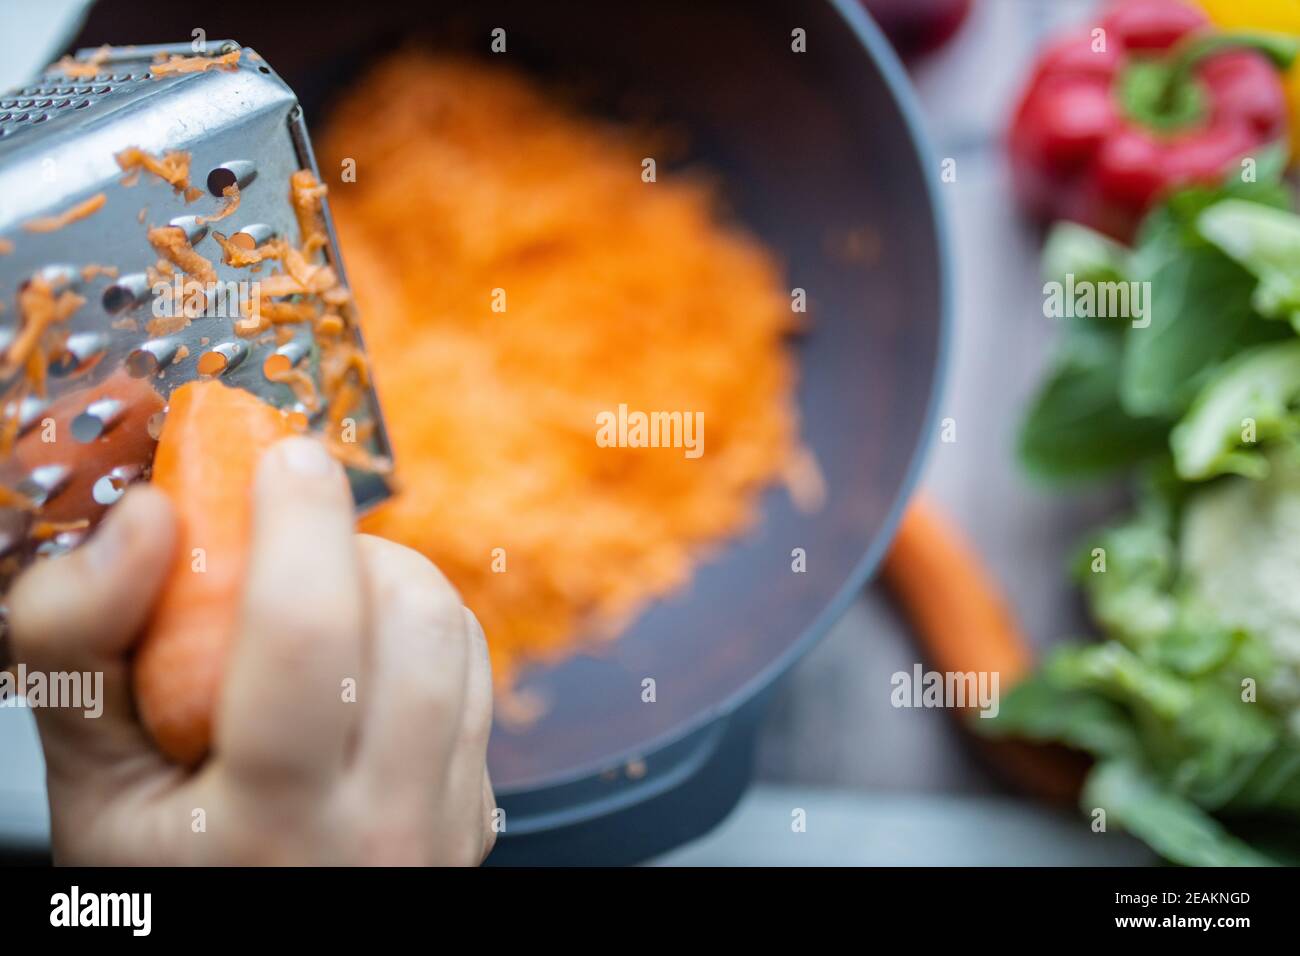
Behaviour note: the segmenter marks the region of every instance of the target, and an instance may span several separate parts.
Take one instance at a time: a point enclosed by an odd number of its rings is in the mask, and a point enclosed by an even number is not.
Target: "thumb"
[[[132,488],[110,512],[86,544],[66,555],[40,562],[21,575],[9,595],[11,637],[15,659],[27,668],[27,689],[37,704],[34,708],[52,771],[64,755],[122,755],[147,743],[131,708],[127,655],[145,623],[169,568],[175,537],[175,517],[165,495],[146,485]],[[45,683],[45,700],[40,700],[32,690],[35,681]],[[79,701],[63,700],[68,690],[80,688]]]

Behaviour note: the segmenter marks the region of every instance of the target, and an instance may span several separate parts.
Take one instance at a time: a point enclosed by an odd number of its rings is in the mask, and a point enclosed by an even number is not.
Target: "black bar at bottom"
[[[0,871],[0,937],[7,952],[24,952],[18,944],[32,936],[53,939],[73,933],[106,939],[145,935],[144,894],[148,894],[148,937],[170,941],[248,941],[250,931],[336,945],[347,939],[429,931],[442,926],[457,939],[474,932],[493,940],[504,930],[536,930],[538,943],[564,927],[586,934],[599,926],[608,945],[618,941],[603,932],[691,933],[701,925],[762,928],[782,923],[795,932],[849,931],[862,940],[877,929],[916,936],[919,942],[953,937],[975,942],[1022,931],[1031,939],[1046,929],[1062,941],[1099,936],[1182,937],[1193,935],[1224,942],[1253,931],[1287,932],[1295,920],[1295,879],[1289,870],[1094,869],[700,870],[646,868],[616,871],[584,869],[455,871],[306,869],[287,870],[79,869],[15,868]]]

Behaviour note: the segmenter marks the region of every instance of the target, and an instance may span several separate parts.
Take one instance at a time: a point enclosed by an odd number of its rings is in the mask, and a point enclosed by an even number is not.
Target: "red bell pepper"
[[[1039,218],[1075,220],[1123,240],[1130,239],[1143,214],[1166,193],[1183,185],[1219,183],[1249,153],[1286,137],[1287,103],[1280,73],[1298,52],[1294,38],[1262,33],[1224,33],[1213,30],[1203,12],[1178,0],[1130,0],[1111,9],[1096,27],[1053,44],[1041,54],[1010,125],[1009,148],[1014,187],[1020,201]]]

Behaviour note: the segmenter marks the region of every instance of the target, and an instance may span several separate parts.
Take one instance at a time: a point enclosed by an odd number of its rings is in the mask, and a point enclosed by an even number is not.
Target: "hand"
[[[293,437],[272,448],[261,462],[254,493],[253,538],[241,622],[214,725],[214,750],[193,772],[170,764],[155,749],[132,709],[129,656],[169,567],[176,528],[171,506],[163,494],[146,486],[131,489],[83,548],[29,568],[10,592],[10,618],[15,656],[33,672],[103,672],[102,715],[92,719],[76,708],[35,708],[46,759],[55,860],[67,864],[479,864],[493,846],[495,801],[485,764],[492,705],[488,655],[482,629],[438,570],[421,555],[382,539],[353,534],[352,500],[342,470],[315,440]],[[355,676],[355,702],[347,701],[342,681]]]

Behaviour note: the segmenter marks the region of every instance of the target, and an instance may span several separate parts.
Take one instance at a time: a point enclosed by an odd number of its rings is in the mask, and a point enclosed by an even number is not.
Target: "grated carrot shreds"
[[[310,301],[292,302],[282,302],[263,299],[260,304],[261,315],[272,324],[295,323],[313,321],[320,308]]]
[[[174,55],[151,64],[151,76],[156,79],[171,75],[206,72],[215,69],[231,71],[237,70],[242,51],[234,50],[229,53],[215,57],[201,56],[186,56]]]
[[[86,300],[67,288],[56,294],[49,281],[39,275],[32,277],[18,293],[18,326],[13,339],[0,357],[0,379],[10,381],[0,399],[0,458],[8,456],[13,449],[20,425],[19,418],[22,400],[29,395],[45,396],[46,392],[46,377],[49,360],[63,352],[66,333],[62,327]]]
[[[189,153],[182,151],[169,151],[160,158],[136,147],[129,147],[115,156],[118,165],[127,175],[121,183],[126,186],[134,186],[142,169],[166,181],[178,193],[183,195],[186,202],[191,202],[202,195],[202,191],[190,185],[189,174],[191,159]],[[144,209],[139,220],[143,222]]]
[[[191,324],[191,319],[182,313],[172,315],[151,317],[146,324],[147,334],[152,338],[163,337],[183,330]]]
[[[50,351],[49,332],[56,326],[64,322],[84,303],[85,299],[70,290],[64,290],[57,295],[47,280],[38,276],[32,278],[20,291],[18,297],[20,323],[17,333],[0,361],[0,378],[7,378],[25,366],[31,366],[34,358],[39,360],[42,370],[46,360],[45,352]]]
[[[200,224],[210,223],[222,220],[230,216],[240,207],[240,191],[237,184],[232,184],[223,189],[223,196],[226,201],[222,208],[217,212],[208,216],[196,216],[196,221]]]
[[[48,540],[60,534],[87,530],[90,524],[89,519],[83,518],[65,521],[37,521],[32,527],[30,533],[31,538],[38,541]]]
[[[0,508],[27,511],[36,511],[36,504],[25,495],[16,489],[0,483]]]
[[[214,283],[217,279],[216,272],[210,261],[194,250],[188,238],[183,230],[174,226],[151,227],[147,233],[147,239],[161,257],[185,273],[206,284]]]
[[[56,215],[36,218],[24,224],[23,229],[28,232],[35,233],[48,233],[56,231],[76,221],[89,217],[103,207],[106,202],[106,194],[100,192]]]
[[[715,189],[689,177],[640,181],[645,142],[574,114],[513,73],[412,52],[392,56],[349,93],[324,130],[326,169],[351,156],[368,174],[330,194],[403,490],[361,522],[362,529],[415,547],[443,568],[486,627],[498,681],[508,686],[528,662],[566,657],[598,637],[611,637],[651,600],[689,583],[693,567],[721,542],[757,520],[760,492],[789,472],[811,483],[807,462],[797,462],[796,372],[784,338],[797,328],[779,266],[758,241],[721,221]],[[691,460],[681,448],[608,448],[596,444],[597,415],[622,403],[635,410],[702,412],[707,439],[704,454]],[[491,311],[496,288],[507,295],[505,312]]]
[[[285,384],[291,388],[297,399],[308,411],[314,412],[320,408],[320,399],[312,376],[307,372],[298,368],[273,368],[265,371],[266,378],[273,383]]]
[[[237,268],[256,265],[266,260],[277,260],[282,258],[286,245],[282,240],[272,239],[260,246],[254,247],[250,244],[246,246],[237,241],[238,234],[232,238],[214,230],[212,235],[223,251],[223,260],[225,264]]]
[[[0,255],[7,255],[12,253],[14,248],[12,241],[0,237]]]
[[[328,241],[323,222],[322,207],[323,199],[327,192],[327,187],[319,183],[311,171],[306,168],[293,173],[290,180],[290,197],[299,228],[301,251],[308,256],[326,245]]]
[[[68,78],[79,79],[86,79],[93,78],[99,74],[103,64],[111,54],[111,46],[104,45],[94,50],[85,60],[79,60],[70,55],[66,55],[47,68],[47,72],[58,71]]]
[[[82,281],[88,282],[100,276],[105,276],[109,278],[116,278],[119,273],[119,267],[99,264],[90,264],[83,266],[81,272]]]

